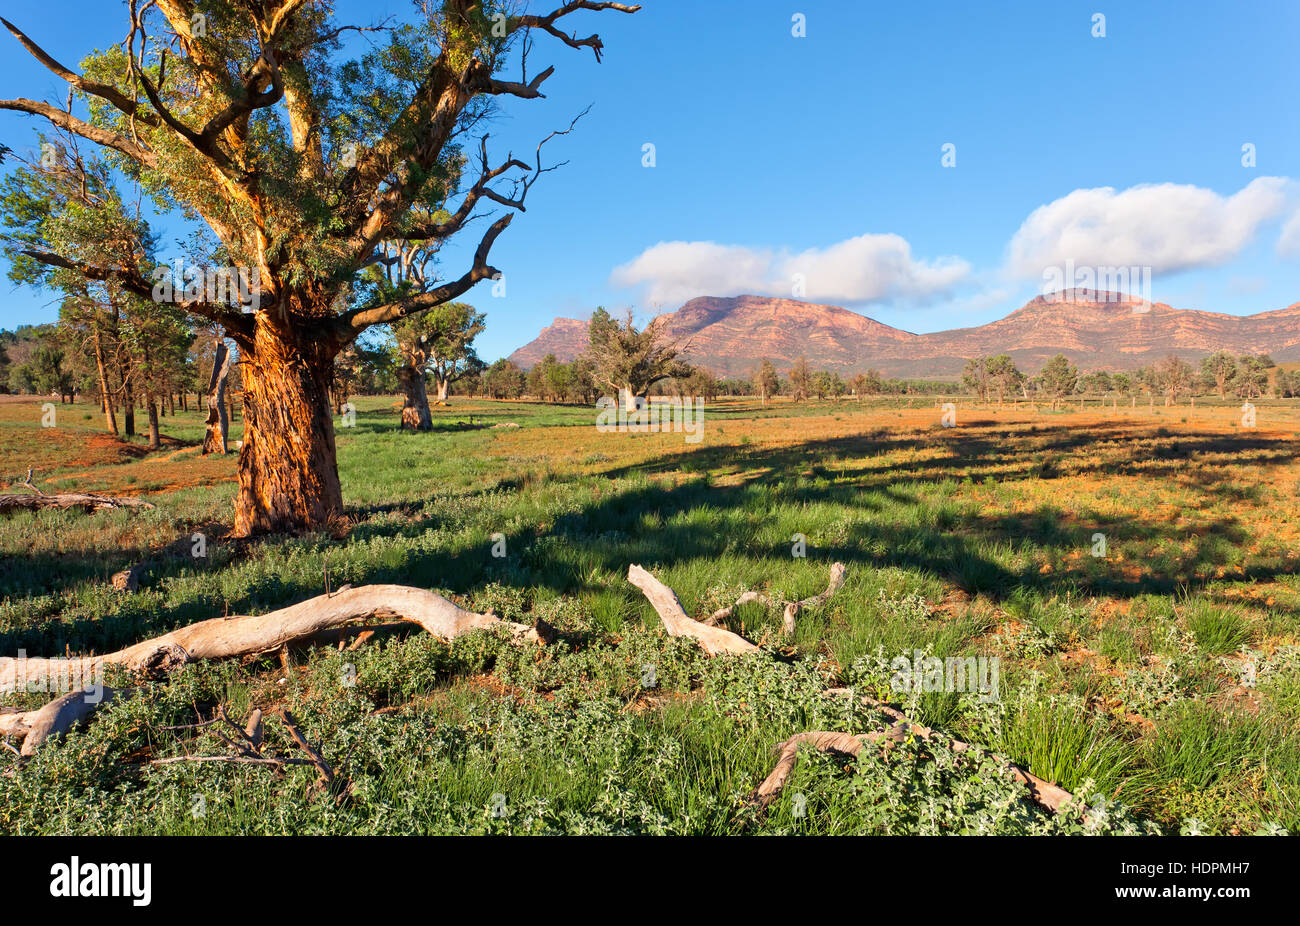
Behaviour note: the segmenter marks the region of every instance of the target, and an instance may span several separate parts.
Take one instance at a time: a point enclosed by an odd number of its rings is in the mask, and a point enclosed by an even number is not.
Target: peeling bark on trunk
[[[236,502],[235,536],[244,537],[262,533],[316,530],[342,515],[343,507],[336,461],[335,435],[330,406],[330,387],[334,355],[340,347],[309,326],[297,325],[286,330],[270,319],[271,313],[259,313],[252,338],[240,344],[243,387],[243,440],[239,455],[239,491]]]
[[[224,341],[218,340],[215,346],[214,365],[207,393],[208,413],[206,424],[207,428],[201,452],[205,455],[212,452],[225,454],[227,450],[228,420],[225,402],[225,395],[229,369],[230,358],[228,349]]]
[[[399,369],[399,377],[404,393],[404,401],[401,413],[401,428],[416,431],[430,431],[432,427],[431,415],[424,375],[416,366],[406,363]]]

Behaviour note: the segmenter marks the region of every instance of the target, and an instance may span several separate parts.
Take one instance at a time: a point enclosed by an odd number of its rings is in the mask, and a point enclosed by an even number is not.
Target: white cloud
[[[1300,257],[1300,208],[1286,221],[1283,227],[1277,245],[1277,250],[1280,255],[1287,257]]]
[[[922,302],[941,294],[970,275],[970,265],[956,257],[929,261],[913,259],[909,243],[898,235],[864,235],[848,239],[826,248],[793,253],[785,249],[753,248],[702,241],[660,242],[611,272],[611,282],[617,286],[645,286],[647,301],[660,304],[678,304],[696,296],[752,294],[792,298],[800,274],[804,291],[796,297],[814,302],[857,304],[899,300]]]
[[[1150,266],[1153,272],[1171,272],[1222,263],[1244,249],[1263,223],[1283,212],[1287,199],[1285,177],[1260,177],[1227,198],[1205,188],[1170,183],[1135,186],[1119,192],[1112,187],[1080,189],[1033,211],[1014,235],[1009,246],[1008,268],[1013,275],[1040,279],[1046,268],[1063,266],[1068,259],[1078,266]]]
[[[618,286],[646,285],[646,299],[653,304],[678,304],[697,296],[765,292],[773,258],[771,251],[758,251],[739,246],[720,245],[712,242],[673,241],[656,243],[631,261],[616,268],[611,275],[611,282]]]

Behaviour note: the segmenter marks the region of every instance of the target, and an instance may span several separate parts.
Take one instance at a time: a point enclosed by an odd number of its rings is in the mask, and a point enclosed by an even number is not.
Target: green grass
[[[858,758],[804,755],[781,799],[764,815],[744,800],[771,769],[774,745],[799,730],[881,730],[879,714],[820,692],[844,684],[901,703],[916,720],[993,749],[1050,781],[1127,805],[1094,829],[1179,831],[1192,817],[1219,833],[1300,824],[1300,704],[1294,664],[1274,655],[1300,630],[1293,536],[1270,518],[1294,498],[1297,446],[1293,436],[1241,435],[1167,423],[1166,432],[983,410],[951,433],[931,427],[932,403],[726,404],[708,419],[705,442],[688,448],[677,435],[597,434],[589,408],[456,400],[424,435],[396,432],[391,398],[359,398],[356,426],[337,433],[348,530],[235,545],[221,535],[230,518],[232,462],[157,455],[89,465],[48,450],[42,476],[150,493],[156,511],[20,514],[0,523],[0,653],[104,652],[213,615],[268,611],[347,583],[391,582],[441,590],[467,606],[558,628],[561,640],[539,650],[480,633],[449,645],[415,633],[380,634],[355,651],[297,650],[287,674],[275,658],[188,667],[162,680],[130,679],[142,694],[111,706],[0,783],[0,829],[5,832],[242,833],[646,832],[651,833],[1045,833],[1083,830],[1079,814],[1050,818],[978,756],[913,742]],[[208,718],[219,704],[240,720],[253,707],[288,706],[352,787],[338,802],[311,791],[313,772],[202,764],[148,765],[149,759],[224,751],[208,727],[175,728]],[[750,588],[790,600],[820,593],[834,560],[849,564],[848,584],[824,607],[803,612],[792,639],[780,636],[780,614],[759,604],[742,607],[728,626],[765,646],[757,657],[709,660],[690,642],[665,637],[645,599],[625,581],[628,563],[640,563],[676,590],[689,614],[705,615]],[[918,650],[937,656],[997,656],[1003,669],[999,704],[947,691],[902,696],[890,689],[889,659]],[[133,595],[108,588],[108,576],[195,531],[211,532],[208,557],[163,562]],[[30,442],[51,439],[14,415],[0,419],[4,472],[15,472]],[[1254,714],[1233,707],[1245,646],[1262,652]],[[201,432],[195,414],[163,420],[169,436],[195,441]],[[99,425],[72,414],[66,441]],[[293,750],[279,724],[267,722],[274,749]],[[1095,532],[1107,535],[1108,557],[1089,555]],[[794,534],[807,537],[807,556],[791,556]],[[3,696],[6,704],[42,703],[31,694]],[[506,537],[506,557],[490,555],[496,533]]]

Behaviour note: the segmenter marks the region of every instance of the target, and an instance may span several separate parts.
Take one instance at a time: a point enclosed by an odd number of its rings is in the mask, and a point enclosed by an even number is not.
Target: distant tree
[[[800,356],[789,372],[789,391],[793,401],[800,402],[808,398],[814,388],[813,375],[806,357]]]
[[[1216,391],[1220,398],[1226,397],[1228,390],[1238,371],[1236,358],[1230,353],[1226,351],[1219,351],[1201,359],[1200,368],[1203,375]]]
[[[442,304],[431,310],[434,317],[434,333],[430,340],[430,366],[437,388],[437,403],[446,405],[450,385],[467,374],[480,371],[483,367],[472,343],[485,328],[485,315],[467,304],[453,302]]]
[[[829,391],[831,395],[837,401],[844,396],[847,391],[847,385],[837,371],[830,374],[830,386]]]
[[[854,376],[849,384],[855,396],[859,401],[863,395],[872,395],[881,393],[884,387],[879,370],[871,368],[864,373],[860,373]]]
[[[1164,395],[1166,407],[1174,405],[1181,394],[1189,390],[1194,381],[1194,371],[1190,365],[1175,354],[1171,354],[1156,365],[1155,380]]]
[[[544,391],[552,401],[561,401],[566,398],[571,387],[571,378],[569,365],[558,362],[553,355],[548,355],[550,362],[544,364],[541,373],[544,384]]]
[[[431,431],[432,419],[429,403],[426,382],[431,349],[429,342],[433,320],[430,313],[410,316],[391,326],[396,345],[396,367],[398,379],[403,395],[403,405],[401,411],[401,428],[416,431]],[[336,357],[335,372],[335,397],[336,407],[351,377],[346,374],[354,368],[354,358],[346,358],[341,361]]]
[[[819,400],[825,399],[832,389],[832,376],[828,371],[820,370],[813,374],[812,383],[812,389]]]
[[[688,394],[694,397],[699,397],[711,402],[719,393],[719,383],[716,377],[710,371],[698,366],[685,381]]]
[[[1080,391],[1092,395],[1104,395],[1112,390],[1112,376],[1105,371],[1093,371],[1081,376],[1079,384]]]
[[[990,388],[989,362],[991,358],[982,356],[968,360],[962,373],[962,383],[965,388],[979,397],[980,401],[986,403],[988,399]]]
[[[570,394],[575,400],[591,405],[599,395],[599,387],[595,379],[595,370],[594,363],[588,355],[580,355],[569,366],[569,388]]]
[[[1245,355],[1241,357],[1236,373],[1232,381],[1233,390],[1237,396],[1245,399],[1260,397],[1268,392],[1272,369],[1275,365],[1271,358],[1266,355],[1262,356]]]
[[[39,393],[45,395],[59,395],[62,404],[72,400],[73,384],[72,377],[65,364],[65,353],[52,338],[48,343],[36,348],[30,365],[32,382]]]
[[[469,305],[459,302],[442,302],[429,311],[400,318],[389,326],[396,343],[396,372],[403,394],[402,427],[427,432],[432,426],[426,382],[427,376],[433,373],[437,386],[438,404],[447,404],[452,382],[483,368],[472,347],[473,339],[484,330],[484,316]],[[427,294],[437,283],[432,266],[436,264],[439,242],[432,240],[413,240],[399,236],[379,242],[382,256],[364,270],[362,305],[378,305]],[[419,207],[403,225],[432,220],[433,215],[427,207]]]
[[[780,393],[780,381],[776,369],[769,359],[763,357],[754,376],[754,388],[761,398],[761,404],[766,405],[769,397]]]
[[[496,399],[519,399],[526,391],[526,374],[510,360],[500,359],[487,368],[483,374],[484,390],[489,397]]]
[[[1074,392],[1078,381],[1078,369],[1062,354],[1057,354],[1046,363],[1039,375],[1038,380],[1041,389],[1051,400],[1052,408],[1056,409],[1061,398]]]
[[[985,369],[989,388],[997,394],[999,409],[1003,404],[1005,396],[1020,388],[1025,379],[1024,374],[1019,371],[1011,357],[1005,353],[986,359]]]
[[[645,398],[653,385],[666,379],[689,377],[692,368],[679,358],[679,346],[668,341],[662,326],[656,326],[652,321],[639,331],[635,327],[632,313],[629,308],[622,323],[615,321],[603,307],[598,307],[593,314],[589,326],[589,343],[588,354],[592,361],[596,379],[616,391],[625,409],[635,410],[638,398]]]
[[[550,396],[550,369],[558,364],[558,359],[554,353],[549,353],[529,369],[526,380],[526,392],[535,398],[544,401]]]

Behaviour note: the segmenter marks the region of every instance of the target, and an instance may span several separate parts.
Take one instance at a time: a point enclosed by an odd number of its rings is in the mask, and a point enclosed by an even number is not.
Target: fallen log
[[[711,656],[721,653],[746,653],[758,651],[759,647],[740,636],[723,628],[710,626],[692,619],[687,615],[673,590],[662,583],[639,565],[634,564],[629,567],[628,581],[641,590],[660,617],[668,633],[672,636],[683,636],[696,639]]]
[[[983,748],[954,739],[910,720],[901,712],[889,705],[868,697],[860,697],[861,702],[880,710],[894,721],[886,731],[857,734],[826,731],[813,731],[794,735],[778,746],[778,760],[773,769],[755,791],[752,799],[764,808],[777,797],[796,764],[799,745],[809,745],[818,750],[839,752],[857,757],[865,742],[900,741],[910,734],[925,740],[944,740],[958,753],[974,750],[987,754],[1009,771],[1017,781],[1026,786],[1030,799],[1055,814],[1067,803],[1076,799],[1073,794],[1026,771],[1010,761]],[[828,689],[827,695],[852,695],[851,689]]]
[[[843,586],[847,572],[846,565],[838,562],[832,565],[827,589],[818,595],[796,602],[779,601],[754,591],[744,592],[732,606],[715,611],[706,621],[696,621],[687,615],[674,592],[639,565],[634,564],[629,567],[628,580],[642,591],[661,618],[668,633],[674,636],[686,636],[697,640],[711,656],[720,653],[741,653],[757,651],[759,647],[740,636],[717,625],[723,620],[730,618],[738,607],[754,601],[762,601],[768,606],[783,606],[783,631],[787,634],[794,632],[794,619],[802,609],[821,606]]]
[[[48,738],[65,732],[87,717],[101,705],[124,694],[106,686],[94,686],[70,692],[48,703],[40,708],[28,711],[13,711],[0,714],[0,734],[7,738],[22,740],[21,757],[30,757]]]
[[[798,746],[804,742],[819,749],[839,751],[856,756],[866,741],[899,740],[910,734],[923,739],[940,738],[948,742],[954,751],[980,750],[1006,767],[1018,781],[1025,785],[1031,799],[1052,812],[1058,812],[1065,803],[1075,798],[1071,793],[1026,771],[1008,760],[985,749],[951,738],[912,721],[892,706],[872,698],[861,697],[861,701],[883,712],[894,721],[886,731],[855,734],[827,731],[814,731],[795,735],[780,745],[777,765],[755,792],[754,799],[764,806],[776,797],[796,762]],[[670,635],[697,639],[709,654],[753,652],[759,648],[735,633],[688,618],[674,591],[639,566],[631,565],[628,580],[641,589],[659,614]],[[827,591],[803,602],[785,602],[786,606],[823,603],[843,585],[846,571],[842,563],[833,565]],[[745,592],[733,607],[757,599],[772,600],[753,592]],[[836,688],[825,691],[827,695],[852,695],[852,689]]]
[[[895,721],[895,726],[899,726],[923,739],[941,738],[947,741],[955,752],[962,752],[974,749],[987,753],[1010,770],[1014,777],[1027,787],[1033,800],[1048,809],[1057,812],[1064,803],[1075,798],[1070,792],[1032,774],[1005,758],[990,752],[985,748],[954,739],[910,720],[900,711],[888,704],[869,697],[859,696],[861,702],[881,711]],[[827,695],[841,696],[853,694],[852,689],[836,688],[825,691]]]
[[[131,508],[152,509],[156,506],[141,499],[126,497],[114,497],[91,493],[32,494],[26,493],[0,494],[0,514],[11,514],[16,511],[27,510],[82,508],[87,511],[120,508]]]
[[[809,731],[792,736],[778,745],[778,760],[770,773],[754,792],[752,799],[762,807],[767,807],[780,793],[797,763],[799,745],[806,744],[820,751],[838,752],[855,757],[859,755],[863,747],[863,741],[877,738],[883,734],[853,734],[829,731]]]
[[[0,657],[0,693],[42,685],[61,678],[99,678],[107,665],[121,666],[134,670],[168,670],[193,660],[223,659],[264,654],[324,631],[372,618],[395,619],[415,624],[431,634],[449,640],[473,630],[505,627],[522,640],[540,641],[537,629],[503,620],[490,613],[483,614],[467,611],[432,591],[397,585],[369,585],[320,596],[267,614],[215,618],[176,629],[163,635],[105,655],[64,658]]]
[[[790,601],[775,599],[754,591],[746,591],[730,606],[717,610],[702,623],[712,626],[732,617],[737,609],[745,604],[758,601],[770,607],[779,607],[783,610],[782,621],[783,632],[788,635],[795,631],[795,620],[800,612],[805,609],[818,607],[830,599],[844,584],[848,569],[843,562],[835,562],[830,568],[830,576],[826,590],[819,594],[799,601]]]

